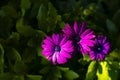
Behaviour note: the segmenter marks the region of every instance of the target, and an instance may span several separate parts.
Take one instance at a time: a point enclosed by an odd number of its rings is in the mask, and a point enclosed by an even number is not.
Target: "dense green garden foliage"
[[[0,80],[120,80],[120,25],[120,0],[0,0]],[[60,64],[53,65],[52,62],[48,61],[41,53],[42,48],[41,47],[41,43],[42,45],[44,37],[47,35],[51,36],[52,33],[60,33],[63,28],[65,28],[65,23],[70,23],[70,25],[73,25],[74,21],[77,21],[80,25],[82,21],[86,22],[88,28],[92,28],[95,32],[97,34],[101,34],[106,35],[111,44],[111,49],[109,55],[107,55],[104,61],[98,61],[98,62],[90,60],[89,56],[87,55],[82,56],[81,53],[78,54],[72,57],[72,59],[69,59],[67,63],[66,64],[58,65]]]

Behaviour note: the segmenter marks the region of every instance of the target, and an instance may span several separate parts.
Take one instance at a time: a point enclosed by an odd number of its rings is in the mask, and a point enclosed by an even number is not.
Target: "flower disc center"
[[[56,52],[58,52],[62,49],[58,46],[56,46],[55,49]]]
[[[100,47],[96,48],[99,50],[97,51],[101,51],[101,48]]]
[[[75,37],[75,41],[78,42],[79,42],[81,38],[79,37]]]

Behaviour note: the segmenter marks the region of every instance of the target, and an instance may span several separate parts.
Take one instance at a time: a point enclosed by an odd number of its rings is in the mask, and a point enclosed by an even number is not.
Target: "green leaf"
[[[119,58],[120,54],[119,55],[120,51],[117,49],[116,49],[112,51],[109,55],[108,59],[110,60],[114,60],[115,59],[120,60],[120,56]]]
[[[31,4],[30,0],[21,0],[20,8],[21,6],[21,8],[26,10],[30,8]]]
[[[96,61],[93,61],[89,64],[88,69],[86,75],[86,80],[94,80],[96,76],[97,66],[97,65]]]
[[[14,78],[11,80],[24,80],[24,76],[22,75],[14,75]]]
[[[40,70],[40,73],[44,75],[43,78],[43,80],[59,80],[59,78],[62,78],[62,75],[60,70],[58,66],[54,66],[48,65],[47,66]]]
[[[88,63],[90,60],[90,59],[89,55],[83,55],[83,60],[87,61]]]
[[[117,33],[118,30],[117,29],[115,25],[111,20],[107,19],[106,21],[107,27],[110,33]]]
[[[118,61],[108,61],[110,67],[109,74],[112,80],[118,80],[119,72],[120,66],[120,62]]]
[[[58,67],[54,67],[56,68],[53,68],[54,74],[56,78],[62,78],[61,72],[59,68]]]
[[[45,4],[41,4],[39,9],[37,17],[38,21],[39,28],[44,31],[47,32],[54,31],[56,27],[57,21],[59,20],[56,10],[50,2],[49,2]]]
[[[30,63],[35,57],[36,53],[34,49],[35,48],[29,48],[31,47],[27,48],[26,48],[23,53],[22,56],[23,61],[26,63]]]
[[[4,69],[4,49],[0,43],[0,73],[3,73]]]
[[[20,61],[21,59],[21,57],[17,50],[14,48],[8,48],[7,51],[7,56],[9,60],[14,61]]]
[[[70,69],[67,67],[57,67],[62,71],[68,71]]]
[[[28,68],[23,61],[16,61],[14,66],[13,67],[15,73],[18,74],[22,75],[27,74]]]
[[[17,21],[16,26],[17,31],[22,35],[26,37],[28,37],[32,36],[36,34],[36,31],[30,26],[23,23],[23,18],[21,18],[21,19]]]
[[[38,30],[34,30],[36,31],[36,35],[29,40],[27,44],[28,46],[33,47],[40,46],[42,42],[42,41],[46,35],[43,31]]]
[[[7,6],[3,6],[2,9],[6,16],[14,18],[17,18],[18,15],[16,11],[12,5],[5,5]]]
[[[71,70],[64,72],[64,76],[65,76],[67,80],[73,80],[79,77],[79,75],[73,71]]]
[[[12,32],[12,33],[6,41],[7,45],[14,47],[17,47],[19,43],[20,35],[16,32]]]
[[[29,80],[41,80],[42,78],[42,76],[40,75],[27,75],[28,79]]]
[[[40,29],[45,31],[47,29],[47,25],[46,21],[47,17],[47,9],[45,5],[43,4],[41,4],[37,15],[38,25]]]
[[[53,31],[54,31],[56,27],[57,22],[58,20],[57,21],[58,17],[56,10],[52,4],[52,3],[49,2],[48,5],[48,19],[47,20],[49,25],[48,26],[48,31],[46,32]]]
[[[4,74],[0,74],[0,80],[12,80],[14,76],[12,75],[14,74],[8,73],[2,73]]]
[[[46,66],[43,68],[39,71],[41,74],[47,74],[49,72],[50,68],[49,66]]]
[[[73,70],[69,70],[69,68],[63,67],[58,67],[62,72],[64,77],[65,77],[66,80],[73,80],[79,77],[79,75],[75,72]]]
[[[0,30],[0,36],[5,37],[3,38],[7,38],[10,34],[10,32],[13,26],[13,21],[10,17],[4,16],[6,17],[1,17],[0,20],[0,27],[1,25]]]
[[[106,61],[102,61],[101,63],[100,61],[100,66],[98,67],[97,71],[96,75],[97,73],[98,80],[112,80],[109,74],[109,66],[107,62]]]

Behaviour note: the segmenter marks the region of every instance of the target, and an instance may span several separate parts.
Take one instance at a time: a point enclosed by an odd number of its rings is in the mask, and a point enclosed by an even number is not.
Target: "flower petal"
[[[53,57],[52,55],[52,60],[53,64],[56,64],[58,54],[60,53],[58,52],[54,52]]]
[[[82,37],[83,37],[90,33],[91,31],[91,29],[87,29],[81,34],[79,35]]]
[[[79,30],[79,35],[82,34],[85,29],[86,23],[84,22],[83,21],[79,29],[80,31]]]
[[[68,23],[66,24],[66,28],[62,30],[66,35],[67,37],[71,37],[71,39],[74,35],[74,32]]]
[[[79,32],[79,30],[77,22],[75,20],[74,25],[74,30],[77,35]]]
[[[63,46],[62,44],[61,48],[68,52],[73,52],[74,50],[74,46],[72,45],[72,41],[68,40],[70,41],[67,41]]]
[[[90,39],[95,38],[95,36],[94,31],[89,32],[87,35],[84,36],[81,36],[82,39]]]
[[[60,46],[64,45],[68,39],[66,38],[68,37],[63,37],[63,38],[60,43]]]
[[[61,37],[60,38],[60,34],[53,34],[52,37],[53,40],[56,45],[59,45]]]
[[[63,49],[60,51],[60,55],[66,58],[70,58],[69,59],[71,58],[71,54],[67,52]]]
[[[59,53],[57,60],[57,61],[59,64],[63,64],[67,62],[66,58],[62,57]]]
[[[92,51],[89,53],[90,57],[91,60],[95,60],[96,56],[94,52]]]
[[[50,51],[42,50],[42,54],[45,56],[52,56],[54,52],[52,51]]]

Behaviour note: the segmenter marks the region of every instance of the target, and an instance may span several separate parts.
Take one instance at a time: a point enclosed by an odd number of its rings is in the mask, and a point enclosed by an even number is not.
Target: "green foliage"
[[[66,1],[60,0],[0,0],[0,80],[120,80],[120,45],[120,21],[120,1],[118,0],[112,1],[114,0],[64,0]],[[54,65],[43,56],[41,51],[42,49],[41,45],[46,35],[50,35],[53,33],[59,33],[65,26],[67,22],[71,24],[72,26],[74,21],[78,21],[79,25],[83,20],[87,23],[87,27],[94,29],[96,34],[103,34],[107,36],[111,44],[111,50],[109,54],[105,59],[104,61],[91,61],[89,57],[89,55],[85,55],[81,56],[81,53],[77,53],[79,54],[79,56],[75,56],[71,59],[66,64],[62,65]]]
[[[4,66],[4,50],[1,44],[0,45],[0,73],[1,75],[4,71],[3,72]]]
[[[86,80],[94,80],[96,77],[97,68],[98,66],[96,61],[92,61],[88,67],[88,70],[86,76]]]

